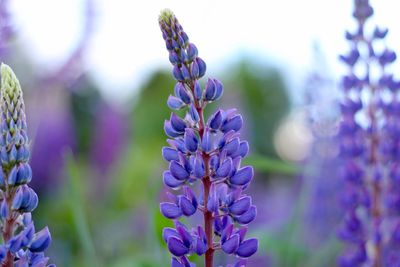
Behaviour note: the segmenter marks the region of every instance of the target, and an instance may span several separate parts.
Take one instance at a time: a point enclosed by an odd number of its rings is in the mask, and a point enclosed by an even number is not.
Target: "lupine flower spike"
[[[50,233],[47,227],[37,232],[31,217],[31,212],[38,206],[38,197],[34,191],[28,184],[32,178],[32,173],[31,168],[28,162],[29,158],[29,140],[27,134],[27,127],[25,115],[25,110],[22,91],[18,80],[9,66],[2,64],[1,69],[0,122],[0,156],[1,160],[0,179],[0,224],[3,240],[3,244],[0,245],[0,262],[2,267],[23,266],[33,266],[35,267],[46,266],[49,259],[45,257],[44,252],[51,243],[51,238]]]
[[[346,32],[346,38],[350,44],[351,48],[349,53],[340,57],[348,68],[348,74],[344,76],[342,81],[343,97],[341,104],[342,121],[340,126],[339,135],[341,154],[346,161],[341,175],[345,182],[345,186],[342,196],[342,201],[347,213],[339,233],[340,238],[344,240],[347,245],[343,254],[338,261],[339,266],[347,267],[366,266],[380,267],[385,266],[400,266],[400,160],[400,103],[398,97],[400,82],[395,80],[390,71],[390,64],[396,60],[396,54],[386,47],[384,40],[388,30],[376,27],[372,32],[367,31],[366,23],[373,14],[373,9],[367,0],[355,0],[355,9],[353,15],[357,22],[357,29],[353,32]]]
[[[243,194],[253,178],[253,168],[250,166],[240,167],[241,158],[246,156],[249,150],[248,141],[241,141],[239,132],[243,123],[242,116],[236,113],[235,109],[225,110],[219,109],[210,116],[206,122],[204,115],[204,110],[207,104],[221,98],[223,91],[223,85],[218,79],[209,78],[203,90],[198,80],[206,74],[206,64],[198,55],[198,51],[195,45],[190,42],[187,35],[172,12],[168,10],[163,10],[159,18],[159,23],[173,69],[172,74],[177,81],[173,94],[168,98],[167,105],[174,110],[187,110],[184,118],[179,117],[176,113],[172,113],[170,119],[165,121],[164,129],[168,137],[169,146],[162,149],[163,156],[169,163],[169,170],[165,171],[163,175],[164,184],[179,193],[175,194],[169,193],[170,202],[165,202],[160,205],[161,213],[166,217],[175,221],[175,228],[164,228],[163,237],[172,256],[171,267],[190,267],[195,265],[189,261],[188,256],[194,253],[204,257],[205,267],[212,267],[214,252],[220,249],[224,254],[235,255],[238,259],[235,265],[226,265],[238,267],[246,265],[246,259],[254,254],[258,247],[258,241],[254,238],[246,239],[247,225],[256,217],[256,208],[252,203],[251,197]],[[198,213],[202,214],[203,222],[191,229],[178,220],[182,217],[190,217]]]

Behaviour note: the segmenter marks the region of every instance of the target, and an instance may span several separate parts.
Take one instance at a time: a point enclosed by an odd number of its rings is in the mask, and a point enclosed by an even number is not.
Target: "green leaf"
[[[285,162],[278,159],[267,157],[259,155],[253,155],[244,159],[243,162],[245,164],[251,165],[259,172],[271,173],[289,175],[295,175],[300,173],[299,169],[296,165]]]
[[[87,221],[84,201],[81,183],[85,182],[84,175],[84,171],[82,167],[77,164],[73,158],[72,154],[68,154],[66,158],[67,158],[68,187],[69,189],[70,203],[69,207],[71,211],[76,229],[77,233],[76,234],[79,239],[82,249],[82,254],[85,255],[86,266],[101,266],[96,256],[95,248],[93,242],[89,229]]]

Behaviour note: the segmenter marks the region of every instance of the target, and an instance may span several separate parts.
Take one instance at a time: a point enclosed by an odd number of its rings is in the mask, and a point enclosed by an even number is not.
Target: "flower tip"
[[[174,17],[175,16],[173,12],[169,9],[163,9],[160,13],[159,18],[159,22],[163,22],[167,23],[171,21]]]
[[[5,77],[4,78],[8,76],[9,77],[13,76],[14,74],[11,68],[11,67],[6,64],[2,62],[1,63],[0,69],[1,77]]]
[[[2,66],[0,67],[2,72],[4,71],[2,70],[7,70],[5,69],[10,68],[8,65],[3,62],[2,61],[0,65]]]
[[[4,63],[1,63],[0,69],[1,83],[1,90],[4,92],[10,93],[12,94],[13,92],[22,93],[22,91],[20,87],[19,81],[11,67]]]

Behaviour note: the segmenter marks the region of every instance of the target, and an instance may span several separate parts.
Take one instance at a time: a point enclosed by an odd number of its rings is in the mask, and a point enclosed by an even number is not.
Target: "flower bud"
[[[29,250],[32,252],[42,252],[48,248],[51,242],[51,237],[48,227],[46,227],[40,231],[37,233],[36,233],[30,246],[29,245]]]

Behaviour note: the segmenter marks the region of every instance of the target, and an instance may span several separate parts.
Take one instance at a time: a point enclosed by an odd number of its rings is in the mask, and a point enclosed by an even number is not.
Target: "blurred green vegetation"
[[[233,66],[227,77],[226,87],[230,89],[228,93],[233,90],[237,91],[240,102],[240,106],[242,106],[246,116],[247,133],[251,142],[254,153],[276,158],[277,156],[273,143],[273,135],[280,122],[287,113],[290,107],[290,101],[287,89],[283,78],[279,71],[275,68],[250,57],[249,59],[243,59]]]

